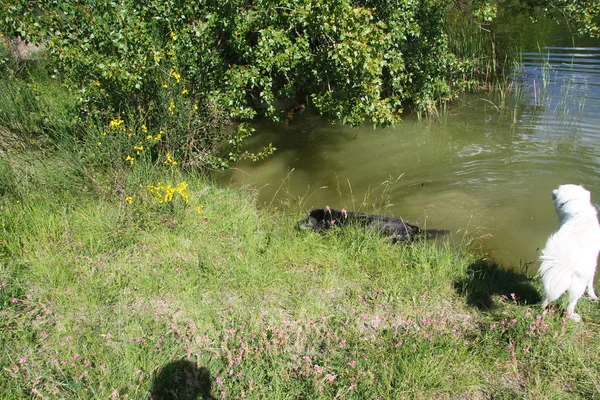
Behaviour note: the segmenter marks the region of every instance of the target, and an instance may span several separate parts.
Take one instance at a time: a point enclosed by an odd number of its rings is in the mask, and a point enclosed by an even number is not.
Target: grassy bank
[[[170,171],[141,163],[109,171],[82,170],[71,151],[25,152],[8,149],[0,159],[1,204],[0,329],[2,377],[0,387],[3,399],[20,398],[153,398],[337,398],[596,398],[600,389],[597,347],[599,309],[589,301],[582,301],[579,310],[586,321],[579,325],[565,319],[560,310],[543,314],[538,305],[538,284],[475,256],[464,243],[393,245],[361,232],[324,236],[293,229],[301,210],[279,213],[256,209],[252,193],[217,187],[200,176]],[[187,200],[176,192],[171,201],[160,203],[146,183],[159,181],[176,185],[185,180]]]

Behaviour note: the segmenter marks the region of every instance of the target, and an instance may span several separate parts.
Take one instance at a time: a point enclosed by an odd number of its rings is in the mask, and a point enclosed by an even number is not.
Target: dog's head
[[[342,225],[348,217],[348,213],[344,210],[337,210],[328,207],[324,208],[313,209],[309,211],[306,218],[298,222],[298,228],[304,230],[324,231],[338,225]]]
[[[556,211],[561,221],[573,215],[590,214],[596,214],[596,210],[591,201],[591,193],[582,186],[580,185],[566,184],[560,186],[552,191],[552,197]]]

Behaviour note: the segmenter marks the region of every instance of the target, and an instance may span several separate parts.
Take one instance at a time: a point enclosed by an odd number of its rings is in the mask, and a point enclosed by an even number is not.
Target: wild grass
[[[36,144],[34,139],[47,138],[54,138],[68,134],[74,135],[76,126],[74,115],[75,102],[73,96],[69,95],[59,81],[50,77],[46,72],[46,62],[43,57],[25,60],[5,55],[6,49],[0,44],[0,72],[3,76],[0,80],[0,126],[3,130],[2,141],[17,141],[11,145]],[[2,62],[10,63],[10,68],[6,67]]]
[[[470,91],[485,91],[506,90],[510,83],[510,78],[513,62],[517,60],[520,52],[516,49],[501,44],[501,39],[496,37],[496,34],[485,28],[484,26],[472,23],[468,16],[461,13],[450,13],[447,18],[446,23],[448,27],[448,31],[453,33],[449,36],[449,46],[458,59],[463,60],[463,80],[466,85],[466,89]]]
[[[357,230],[323,236],[294,229],[298,215],[257,210],[252,193],[218,187],[199,175],[181,175],[189,185],[189,202],[176,197],[169,203],[158,203],[142,182],[173,179],[173,174],[140,163],[112,172],[116,178],[92,181],[61,153],[45,154],[10,151],[1,157],[2,200],[1,204],[0,329],[3,398],[157,398],[482,398],[597,397],[599,369],[596,356],[599,311],[595,305],[582,300],[580,311],[586,321],[579,326],[564,318],[561,308],[544,314],[537,304],[539,284],[474,255],[468,244],[419,242],[394,246],[375,236]]]

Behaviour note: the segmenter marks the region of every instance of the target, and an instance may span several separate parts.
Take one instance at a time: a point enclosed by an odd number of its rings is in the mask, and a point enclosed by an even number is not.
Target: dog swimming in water
[[[567,312],[573,320],[578,322],[582,319],[575,311],[575,306],[586,290],[589,296],[594,300],[598,300],[593,287],[598,255],[600,251],[600,226],[597,216],[597,210],[591,202],[591,193],[580,185],[567,184],[560,186],[552,192],[554,206],[559,218],[560,228],[548,238],[540,257],[541,264],[539,270],[544,290],[543,308],[546,308],[550,302],[557,300],[563,293],[567,292],[569,296],[569,302]]]
[[[322,233],[330,229],[339,228],[350,225],[358,226],[376,231],[381,235],[388,238],[394,243],[418,237],[434,238],[450,232],[443,230],[425,230],[411,224],[405,222],[401,219],[397,218],[351,211],[333,209],[328,206],[324,208],[319,208],[310,210],[306,218],[298,222],[298,227],[303,230],[312,230]]]

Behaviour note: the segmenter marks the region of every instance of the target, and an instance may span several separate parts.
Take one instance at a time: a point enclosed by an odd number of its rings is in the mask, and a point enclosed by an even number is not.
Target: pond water
[[[513,91],[503,101],[500,93],[468,95],[451,105],[439,118],[420,120],[407,115],[402,124],[392,128],[374,129],[368,126],[353,128],[330,124],[320,117],[306,113],[299,115],[287,126],[256,123],[256,135],[247,143],[251,150],[271,142],[278,150],[270,159],[254,163],[247,161],[239,163],[219,179],[236,186],[250,185],[259,190],[259,206],[298,210],[299,215],[309,208],[329,206],[401,217],[422,226],[451,230],[458,240],[478,238],[489,255],[503,265],[530,274],[536,274],[539,251],[549,234],[558,228],[558,222],[551,200],[551,190],[564,183],[582,184],[592,192],[594,202],[600,202],[600,40],[573,39],[558,27],[535,29],[526,39],[522,61],[513,71]]]

